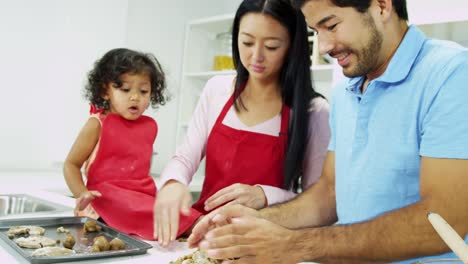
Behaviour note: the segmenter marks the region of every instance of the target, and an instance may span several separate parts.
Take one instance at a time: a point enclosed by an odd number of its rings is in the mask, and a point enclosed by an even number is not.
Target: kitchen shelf
[[[194,72],[186,73],[183,75],[189,78],[194,78],[198,79],[207,80],[212,77],[219,75],[231,75],[235,74],[235,71],[233,70],[225,70],[221,71],[212,71],[198,72]]]

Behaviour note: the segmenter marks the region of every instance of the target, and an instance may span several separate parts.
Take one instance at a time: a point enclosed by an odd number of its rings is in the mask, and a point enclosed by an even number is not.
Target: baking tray
[[[31,263],[35,264],[52,263],[85,260],[114,257],[145,254],[152,246],[145,242],[118,231],[98,221],[97,224],[103,228],[98,232],[83,232],[83,227],[85,222],[92,219],[85,217],[48,217],[46,218],[28,218],[18,219],[0,220],[0,238],[12,247]],[[48,256],[37,257],[31,255],[34,249],[28,249],[19,247],[12,239],[8,238],[7,232],[11,226],[30,225],[43,227],[46,231],[44,235],[45,236],[55,240],[59,239],[62,241],[66,238],[66,233],[59,233],[55,230],[62,225],[65,229],[69,229],[71,235],[75,237],[76,243],[73,248],[76,253],[71,255],[50,257]],[[95,237],[100,235],[105,236],[109,241],[114,238],[118,238],[127,244],[125,250],[98,252],[91,252],[91,246]],[[62,247],[61,243],[59,246]]]

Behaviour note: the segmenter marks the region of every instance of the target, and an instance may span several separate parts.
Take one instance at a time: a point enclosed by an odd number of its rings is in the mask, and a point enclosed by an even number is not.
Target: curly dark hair
[[[168,99],[165,94],[166,82],[164,73],[158,61],[155,56],[149,53],[144,53],[124,48],[117,48],[109,51],[100,59],[94,63],[94,68],[88,73],[87,80],[85,87],[85,98],[96,107],[100,109],[108,109],[108,103],[103,99],[104,87],[110,83],[115,83],[119,89],[122,85],[121,76],[126,73],[131,74],[149,74],[151,85],[151,92],[150,96],[151,106],[156,109],[158,105],[164,105]]]

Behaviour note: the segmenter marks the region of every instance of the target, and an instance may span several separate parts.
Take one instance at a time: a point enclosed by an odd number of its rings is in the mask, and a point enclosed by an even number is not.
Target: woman
[[[300,187],[307,188],[319,178],[329,139],[328,103],[311,88],[310,61],[306,25],[303,15],[292,7],[287,0],[243,0],[234,17],[232,38],[234,63],[237,72],[236,76],[215,76],[207,82],[189,126],[186,138],[162,173],[160,189],[155,203],[154,232],[161,245],[166,246],[180,234],[187,233],[199,217],[220,206],[229,203],[239,203],[257,209],[293,198]],[[187,186],[206,154],[206,173],[200,199],[190,208],[191,196]]]

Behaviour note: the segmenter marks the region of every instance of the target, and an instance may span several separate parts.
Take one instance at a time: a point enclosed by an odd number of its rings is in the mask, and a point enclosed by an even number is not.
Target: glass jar
[[[230,32],[225,32],[216,35],[216,45],[217,47],[215,51],[214,61],[213,66],[213,70],[217,71],[224,70],[230,70],[234,69],[234,66],[232,56],[232,38]]]

